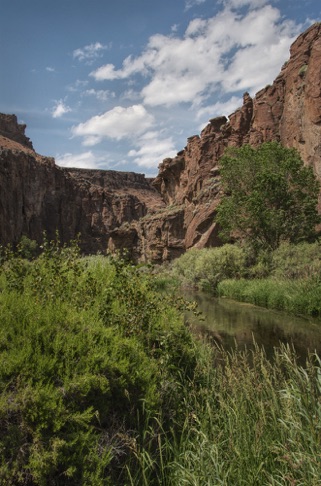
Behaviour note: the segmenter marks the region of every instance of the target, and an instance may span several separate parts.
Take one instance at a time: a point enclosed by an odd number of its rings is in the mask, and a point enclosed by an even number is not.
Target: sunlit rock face
[[[283,67],[272,85],[264,87],[253,99],[246,92],[243,97],[243,105],[227,118],[223,116],[212,119],[200,134],[188,138],[186,147],[173,158],[166,159],[160,164],[158,176],[152,181],[140,174],[81,169],[65,169],[56,166],[54,160],[36,154],[29,139],[25,135],[25,125],[18,125],[15,115],[0,115],[0,244],[17,243],[23,234],[40,241],[44,230],[52,237],[57,229],[63,241],[67,241],[81,234],[81,249],[87,253],[113,251],[126,248],[135,260],[161,262],[175,258],[191,247],[201,248],[220,244],[215,217],[216,209],[220,199],[220,178],[218,162],[226,147],[243,145],[249,143],[254,146],[266,141],[279,140],[284,146],[297,148],[305,164],[312,166],[318,178],[321,179],[321,24],[317,23],[299,36],[291,47],[289,60]]]
[[[180,216],[177,220],[176,234],[181,234],[181,238],[175,240],[176,254],[192,247],[200,248],[219,244],[218,229],[215,223],[215,213],[220,197],[219,169],[218,162],[226,147],[247,144],[255,146],[267,141],[278,141],[287,147],[295,147],[299,152],[305,164],[312,166],[318,178],[321,179],[321,23],[314,25],[298,37],[291,47],[289,60],[283,67],[272,85],[267,86],[257,93],[253,99],[246,92],[243,97],[243,105],[228,117],[218,117],[210,121],[201,134],[190,137],[187,141],[187,146],[172,159],[166,159],[159,165],[159,173],[153,183],[167,204],[179,211]],[[146,250],[148,240],[159,249],[157,255],[160,261],[172,256],[168,251],[168,238],[166,222],[168,217],[165,213],[163,218],[144,220],[141,225],[145,240],[143,254]]]

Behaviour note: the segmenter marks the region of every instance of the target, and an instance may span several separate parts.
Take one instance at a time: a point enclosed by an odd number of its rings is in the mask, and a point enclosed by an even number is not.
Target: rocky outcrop
[[[59,232],[62,242],[67,242],[79,235],[82,250],[87,253],[105,252],[111,231],[126,222],[127,224],[146,215],[150,206],[155,212],[165,205],[160,195],[145,177],[140,174],[93,170],[66,169],[56,166],[54,159],[40,156],[27,146],[0,135],[0,244],[16,244],[23,234],[41,243],[44,230],[50,239],[55,237],[55,232]]]
[[[188,139],[186,147],[173,158],[164,160],[159,167],[159,172],[153,184],[161,194],[165,202],[173,208],[177,208],[178,217],[175,221],[175,233],[181,237],[175,239],[175,256],[192,247],[204,247],[219,244],[218,229],[215,223],[215,213],[220,197],[219,160],[226,147],[248,144],[255,146],[263,142],[277,140],[287,147],[295,147],[299,152],[305,164],[312,166],[318,178],[321,179],[321,23],[314,25],[298,37],[291,47],[289,60],[282,68],[274,83],[259,91],[253,99],[246,92],[243,97],[243,105],[227,118],[222,116],[212,119],[199,136],[195,135]],[[167,227],[168,215],[146,218],[139,222],[139,233],[144,235],[141,241],[141,255],[150,258],[150,254],[160,262],[173,256],[169,246],[170,242]],[[156,255],[152,251],[156,246],[158,250]]]
[[[33,146],[30,140],[25,134],[26,124],[17,124],[17,117],[14,115],[0,114],[0,136],[4,139],[2,144],[6,143],[9,148],[11,146],[10,142],[16,142],[26,148],[33,150]]]
[[[53,159],[42,157],[34,152],[31,142],[24,134],[25,125],[18,125],[15,115],[0,115],[0,243],[16,243],[23,233],[39,241],[45,229],[50,237],[58,230],[64,242],[81,233],[81,244],[84,251],[89,253],[127,248],[135,260],[161,262],[175,258],[191,247],[201,248],[220,244],[215,217],[216,209],[220,199],[219,159],[227,147],[249,143],[255,146],[265,141],[278,140],[285,146],[298,148],[304,163],[312,166],[318,178],[321,179],[321,24],[317,23],[300,36],[291,47],[289,60],[282,68],[274,83],[258,92],[253,99],[245,92],[242,106],[227,118],[223,116],[212,119],[200,134],[188,138],[186,147],[173,158],[167,158],[160,164],[158,176],[152,182],[139,174],[112,171],[65,169],[56,166]]]

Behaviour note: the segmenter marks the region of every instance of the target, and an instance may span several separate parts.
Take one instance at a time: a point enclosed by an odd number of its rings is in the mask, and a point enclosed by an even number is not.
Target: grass
[[[7,250],[0,260],[0,484],[15,486],[87,486],[268,485],[319,485],[321,475],[320,449],[321,443],[321,375],[319,358],[312,354],[304,367],[299,366],[293,350],[284,346],[275,351],[274,360],[268,360],[264,352],[256,346],[252,351],[226,351],[194,338],[184,324],[181,312],[184,302],[164,293],[166,277],[158,282],[158,277],[119,258],[114,259],[103,257],[80,258],[76,247],[62,247],[56,242],[47,242],[41,255],[30,262]],[[243,267],[230,248],[220,253],[221,268],[228,274],[234,267],[241,271]],[[261,294],[271,298],[274,283],[263,279]],[[244,281],[239,279],[239,293],[244,292]],[[275,302],[282,291],[277,287],[273,298]],[[293,286],[288,288],[289,295],[295,295]],[[308,286],[299,292],[308,294]],[[229,284],[225,278],[218,285]]]
[[[137,452],[142,473],[139,477],[132,477],[132,484],[193,485],[279,485],[300,484],[319,485],[321,474],[320,441],[321,408],[320,403],[321,382],[320,363],[316,356],[311,356],[305,368],[299,367],[292,349],[284,347],[275,353],[274,362],[269,361],[262,350],[257,348],[247,353],[236,351],[230,354],[220,350],[220,364],[213,365],[213,351],[209,350],[201,365],[200,380],[189,389],[184,401],[186,411],[185,420],[179,433],[158,435],[159,446],[165,459],[156,482],[152,483],[148,473],[154,468],[147,450]]]
[[[200,250],[190,250],[173,262],[171,273],[183,286],[189,286],[204,290],[216,295],[273,309],[282,310],[298,315],[306,315],[316,317],[321,317],[321,248],[319,242],[311,244],[305,243],[295,245],[283,244],[273,252],[262,252],[258,254],[253,254],[250,248],[236,245],[225,245],[219,248],[212,248]]]
[[[308,279],[298,279],[294,280],[286,279],[266,278],[268,279],[254,279],[250,280],[242,279],[236,280],[232,279],[223,281],[218,284],[218,295],[264,307],[279,310],[283,310],[298,315],[307,315],[313,317],[321,317],[321,286],[320,282]]]

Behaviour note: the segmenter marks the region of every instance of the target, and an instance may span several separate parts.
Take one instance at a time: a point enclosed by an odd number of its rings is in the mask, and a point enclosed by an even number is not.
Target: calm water
[[[249,348],[253,347],[253,337],[258,346],[264,346],[267,355],[273,355],[273,349],[281,343],[292,343],[300,359],[304,360],[309,351],[316,351],[321,357],[321,320],[317,320],[292,316],[285,313],[266,309],[225,299],[217,299],[207,294],[191,292],[183,295],[188,299],[196,301],[202,314],[201,319],[188,313],[187,319],[193,326],[196,332],[204,333],[209,335],[225,347],[229,348],[237,346],[241,349],[245,347]]]

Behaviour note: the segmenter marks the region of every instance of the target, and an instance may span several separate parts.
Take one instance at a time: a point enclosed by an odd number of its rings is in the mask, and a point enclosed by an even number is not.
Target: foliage
[[[257,252],[250,246],[236,244],[232,245],[228,244],[222,247],[198,250],[194,249],[187,252],[172,263],[171,274],[182,286],[191,286],[201,290],[206,290],[216,295],[250,303],[274,309],[284,310],[290,313],[308,315],[316,317],[321,315],[321,254],[319,242],[310,243],[304,242],[295,245],[284,242],[274,251],[261,250]]]
[[[259,348],[247,353],[228,353],[196,341],[184,325],[180,311],[187,305],[175,296],[159,292],[159,278],[121,258],[93,257],[81,258],[75,241],[68,247],[60,244],[58,237],[55,241],[44,241],[42,255],[30,262],[8,248],[2,254],[0,272],[0,484],[15,486],[87,486],[147,486],[187,484],[202,485],[258,484],[263,485],[308,484],[317,485],[321,474],[320,454],[321,388],[320,360],[312,355],[305,368],[299,367],[291,350],[284,348],[276,352],[271,363]],[[247,249],[229,245],[211,252],[190,252],[195,270],[205,280],[208,273],[200,274],[204,262],[209,273],[220,271],[224,277],[237,276],[239,280],[256,263]],[[289,258],[300,261],[300,251],[284,244],[271,257],[268,264],[271,276],[283,260],[285,275],[289,272]],[[305,250],[317,260],[318,250],[315,244]],[[303,257],[299,272],[306,273]]]
[[[246,278],[239,279],[237,275],[220,282],[217,289],[217,295],[274,309],[282,310],[299,315],[307,315],[315,317],[321,317],[321,259],[320,244],[316,242],[311,244],[305,243],[294,245],[283,243],[273,252],[260,252],[252,266],[248,267],[247,271],[242,272]]]
[[[285,279],[279,279],[271,278],[246,280],[244,279],[236,280],[232,279],[221,282],[218,287],[218,295],[268,308],[286,311],[298,315],[307,315],[313,317],[321,317],[321,284],[318,280],[310,279],[299,279],[295,280]]]
[[[191,249],[173,262],[172,271],[174,277],[179,278],[183,285],[196,286],[204,290],[215,291],[219,282],[227,278],[242,276],[245,268],[247,256],[245,249],[239,246],[226,244],[222,247],[202,249],[203,250]]]
[[[303,167],[303,163],[295,149],[288,149],[275,142],[261,144],[257,149],[247,145],[237,148],[229,148],[220,161],[220,170],[224,195],[217,211],[217,220],[222,229],[222,236],[228,239],[232,233],[244,240],[249,242],[256,248],[264,248],[270,250],[277,248],[282,241],[297,243],[304,240],[312,240],[315,236],[315,226],[320,220],[316,210],[319,187],[311,167]]]
[[[58,238],[53,241],[44,241],[42,253],[33,263],[21,258],[20,254],[7,251],[1,267],[0,326],[0,484],[13,485],[109,485],[125,484],[126,464],[131,463],[132,470],[136,465],[135,452],[143,424],[157,432],[158,424],[155,417],[162,417],[163,427],[175,428],[174,419],[178,421],[183,414],[179,393],[185,382],[192,379],[195,366],[195,346],[172,300],[153,292],[153,281],[141,271],[120,259],[97,257],[81,259],[76,243],[62,247]],[[155,446],[155,462],[158,453]]]
[[[39,253],[39,246],[36,240],[31,240],[31,239],[24,235],[20,239],[17,250],[21,257],[26,259],[31,260],[36,257]]]
[[[147,449],[138,449],[140,471],[131,475],[133,485],[165,484],[171,486],[181,484],[202,486],[206,485],[270,485],[307,484],[314,486],[320,485],[321,467],[320,453],[321,439],[320,429],[321,413],[321,384],[320,359],[312,354],[304,369],[297,365],[295,354],[289,347],[282,347],[276,351],[272,362],[267,359],[263,351],[257,348],[250,352],[235,351],[231,353],[220,350],[219,360],[215,350],[204,347],[199,360],[198,376],[198,386],[192,386],[186,392],[184,403],[186,410],[185,421],[179,436],[173,431],[172,436],[159,434],[159,448],[162,452],[163,465],[157,483],[151,483],[152,457]]]
[[[295,279],[299,278],[304,279],[310,278],[319,279],[321,278],[321,247],[319,242],[313,243],[315,244],[303,243],[295,245],[284,243],[271,254],[271,273],[275,278]]]

